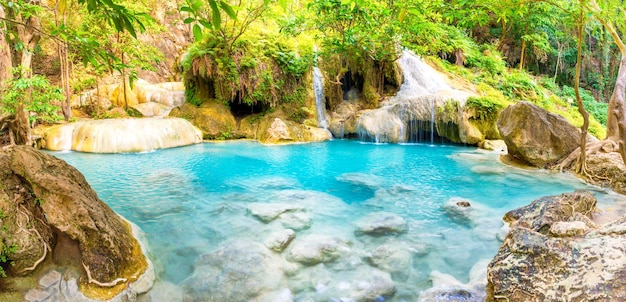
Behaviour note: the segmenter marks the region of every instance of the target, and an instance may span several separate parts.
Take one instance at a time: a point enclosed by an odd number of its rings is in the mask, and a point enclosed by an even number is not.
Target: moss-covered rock
[[[236,129],[236,120],[228,107],[221,103],[210,101],[202,103],[200,107],[198,107],[186,103],[182,106],[174,109],[170,112],[170,116],[183,118],[188,120],[201,130],[205,139],[227,138],[231,138],[231,132]]]
[[[15,146],[0,152],[0,208],[3,214],[1,220],[3,228],[0,234],[1,247],[10,247],[14,251],[6,254],[7,262],[14,262],[14,266],[3,265],[11,276],[30,273],[47,257],[54,253],[62,253],[76,244],[80,254],[71,259],[70,263],[80,269],[87,266],[92,279],[102,283],[119,284],[113,288],[107,288],[105,298],[109,298],[127,288],[145,272],[149,264],[137,240],[133,236],[130,225],[98,198],[81,173],[61,160],[26,146]],[[88,278],[85,274],[84,285],[88,284]]]

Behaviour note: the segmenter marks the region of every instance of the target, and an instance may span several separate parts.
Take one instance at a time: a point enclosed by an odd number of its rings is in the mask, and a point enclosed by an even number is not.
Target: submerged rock
[[[433,271],[430,276],[433,286],[429,289],[421,293],[418,302],[485,302],[486,271],[488,260],[484,260],[476,263],[470,271],[470,281],[465,285],[452,276],[437,271]]]
[[[331,262],[339,258],[341,250],[347,250],[348,248],[346,242],[338,238],[324,235],[308,235],[310,236],[303,237],[294,241],[287,257],[288,260],[301,263],[308,265],[312,265],[320,263]]]
[[[397,243],[392,243],[390,244],[384,244],[377,247],[367,254],[366,253],[366,258],[369,264],[382,270],[388,272],[396,279],[407,280],[409,272],[412,265],[413,255],[409,249]]]
[[[397,214],[386,212],[376,212],[368,214],[357,223],[358,228],[356,232],[358,234],[365,234],[375,236],[392,235],[396,235],[400,233],[406,232],[408,228],[406,220]]]
[[[274,220],[284,213],[300,210],[304,209],[300,206],[292,204],[274,203],[253,203],[248,206],[248,209],[252,215],[264,222],[268,223]]]
[[[277,252],[282,252],[291,242],[295,237],[295,232],[290,229],[280,231],[276,232],[269,235],[269,237],[266,241],[265,245],[269,248]]]
[[[138,152],[189,145],[202,142],[201,132],[185,119],[171,118],[167,119],[153,118],[144,118],[142,119],[113,119],[82,121],[55,126],[47,129],[43,136],[44,140],[43,147],[49,150],[71,150],[84,152],[107,153]]]
[[[15,244],[17,251],[8,255],[8,261],[15,264],[9,267],[9,275],[29,274],[42,261],[52,253],[53,258],[78,268],[87,267],[92,279],[102,283],[114,282],[119,278],[124,278],[122,283],[140,281],[143,290],[152,286],[153,277],[149,280],[140,277],[149,272],[148,263],[130,225],[99,199],[80,172],[63,161],[29,147],[23,146],[15,146],[0,152],[0,194],[0,209],[4,215],[2,222],[4,231],[0,233],[0,241],[10,245]],[[45,278],[44,283],[48,284],[50,280],[59,278]],[[110,290],[109,294],[115,295],[116,290]],[[56,257],[57,252],[63,259]]]
[[[555,163],[575,150],[580,145],[580,131],[561,116],[547,111],[529,102],[521,101],[504,109],[498,120],[498,128],[503,139],[506,143],[509,155],[525,163],[539,167],[545,167]]]
[[[504,218],[511,223],[511,228],[497,254],[488,266],[488,274],[487,301],[500,301],[504,299],[512,301],[621,301],[626,299],[626,226],[626,216],[599,228],[588,221],[595,208],[595,199],[590,193],[578,191],[557,196],[545,197],[535,201],[530,205],[508,213]],[[567,236],[563,237],[560,230],[564,222],[569,225],[564,232]]]
[[[216,251],[200,256],[196,262],[195,270],[192,275],[183,281],[182,285],[186,301],[250,301],[267,294],[284,288],[285,277],[282,269],[284,260],[261,244],[253,242],[235,240],[223,243]]]

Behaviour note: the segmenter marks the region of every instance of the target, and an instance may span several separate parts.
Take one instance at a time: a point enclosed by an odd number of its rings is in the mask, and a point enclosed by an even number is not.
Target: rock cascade
[[[138,152],[189,145],[202,142],[202,133],[190,123],[184,119],[172,118],[163,119],[159,118],[143,118],[141,119],[113,119],[82,121],[54,126],[46,130],[43,136],[44,140],[43,147],[49,150],[71,150],[84,152],[107,153]]]
[[[568,155],[580,145],[580,131],[561,116],[547,111],[529,102],[521,101],[504,109],[499,118],[497,124],[501,135],[507,146],[509,155],[524,163],[543,168],[551,165]]]
[[[0,234],[0,243],[16,246],[16,252],[8,255],[8,260],[15,264],[9,267],[9,275],[22,275],[32,271],[45,259],[58,252],[64,255],[72,255],[68,261],[74,266],[88,268],[91,279],[101,283],[134,282],[147,269],[147,261],[138,242],[134,237],[130,225],[98,198],[81,173],[61,160],[26,146],[16,146],[0,151],[0,184],[0,209],[3,214],[0,220],[3,230]],[[74,249],[80,254],[73,255]]]
[[[626,248],[624,244],[626,237],[626,216],[599,228],[590,219],[595,210],[596,198],[590,193],[583,190],[560,195],[540,198],[528,206],[517,209],[506,214],[504,219],[511,224],[511,228],[500,249],[488,267],[487,301],[622,301],[626,299]]]

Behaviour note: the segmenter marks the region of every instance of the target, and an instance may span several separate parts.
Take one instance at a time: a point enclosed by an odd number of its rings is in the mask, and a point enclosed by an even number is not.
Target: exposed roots
[[[618,149],[618,145],[616,141],[610,139],[597,142],[588,142],[586,148],[586,155],[587,157],[600,151],[607,152],[611,152]],[[576,163],[580,165],[579,160],[581,152],[579,147],[572,152],[564,159],[561,162],[558,166],[560,172],[572,166],[572,164]],[[590,177],[590,175],[586,175],[584,176]],[[602,176],[597,178],[603,178]]]
[[[33,230],[42,241],[44,250],[44,252],[43,256],[39,259],[30,267],[24,269],[18,272],[20,274],[29,271],[34,271],[39,264],[44,261],[47,256],[47,252],[50,250],[51,252],[50,248],[43,238],[37,230],[38,229],[33,229]]]
[[[105,283],[101,282],[98,281],[92,278],[91,273],[88,266],[83,263],[82,262],[83,267],[85,270],[87,274],[88,279],[88,283],[92,283],[97,285],[101,287],[112,287],[116,285],[121,282],[125,282],[128,280],[125,278],[118,278],[110,282]]]

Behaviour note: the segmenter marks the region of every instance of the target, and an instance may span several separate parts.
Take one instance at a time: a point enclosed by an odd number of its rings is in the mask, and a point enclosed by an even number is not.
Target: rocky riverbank
[[[0,221],[2,228],[0,239],[2,255],[6,260],[1,264],[8,278],[2,281],[3,295],[8,295],[8,300],[20,291],[19,281],[24,281],[24,277],[41,277],[52,267],[58,266],[79,275],[78,289],[88,297],[96,299],[111,299],[142,280],[143,286],[138,286],[133,290],[135,294],[147,291],[152,285],[154,274],[143,249],[133,233],[131,225],[101,201],[80,172],[63,161],[27,146],[11,146],[0,151],[0,205]],[[152,276],[145,279],[143,275]]]

